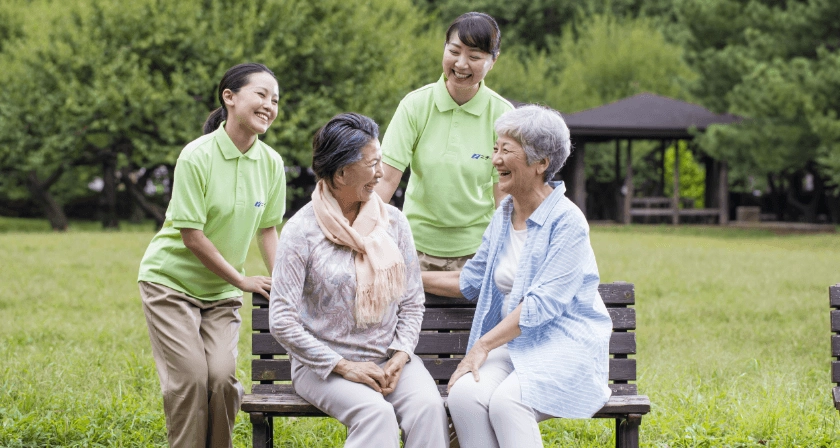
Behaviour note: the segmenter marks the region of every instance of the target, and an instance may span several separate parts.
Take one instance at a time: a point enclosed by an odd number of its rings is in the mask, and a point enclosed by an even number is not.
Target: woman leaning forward
[[[448,435],[445,408],[434,381],[421,360],[413,352],[418,340],[424,309],[424,298],[417,255],[406,219],[396,208],[384,203],[373,190],[382,175],[381,154],[376,123],[368,117],[356,114],[341,114],[332,119],[318,131],[313,140],[313,168],[318,180],[311,202],[298,211],[283,227],[276,257],[270,304],[270,331],[290,355],[293,387],[299,395],[347,427],[346,447],[400,447],[400,429],[406,447],[445,447]]]

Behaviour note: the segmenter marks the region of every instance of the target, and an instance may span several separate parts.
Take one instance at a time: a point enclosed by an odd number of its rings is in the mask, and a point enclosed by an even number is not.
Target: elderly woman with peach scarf
[[[275,261],[270,303],[270,330],[290,355],[293,387],[299,395],[347,427],[346,447],[369,446],[398,448],[400,444],[400,429],[406,447],[448,447],[448,432],[446,412],[434,381],[420,358],[414,355],[424,311],[424,295],[418,260],[407,220],[396,208],[384,203],[373,189],[383,175],[377,124],[366,116],[349,113],[336,116],[317,132],[313,140],[313,170],[319,179],[311,201],[293,216],[282,229]]]

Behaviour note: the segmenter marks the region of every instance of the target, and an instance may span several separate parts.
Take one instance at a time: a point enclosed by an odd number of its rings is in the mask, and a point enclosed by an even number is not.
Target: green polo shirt
[[[401,102],[383,138],[382,147],[384,163],[403,171],[409,166],[411,170],[403,210],[409,221],[417,250],[437,257],[458,257],[475,253],[481,242],[483,232],[489,223],[495,208],[493,185],[498,182],[498,174],[492,164],[492,149],[496,139],[494,123],[499,116],[514,108],[508,101],[481,83],[477,94],[468,102],[460,106],[453,100],[446,89],[444,75],[436,83],[428,85],[408,94]]]
[[[141,262],[138,280],[161,284],[202,300],[213,301],[243,295],[241,291],[208,270],[184,244],[179,229],[189,228],[202,230],[228,263],[243,274],[245,260],[250,243],[258,229],[280,225],[285,211],[286,182],[283,162],[279,154],[258,139],[246,153],[240,153],[225,131],[223,122],[218,129],[193,141],[183,149],[176,163],[172,193],[163,227],[152,239]]]

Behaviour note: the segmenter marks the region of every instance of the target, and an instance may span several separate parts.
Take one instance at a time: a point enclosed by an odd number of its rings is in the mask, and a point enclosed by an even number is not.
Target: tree
[[[68,4],[46,0],[28,5],[27,14],[39,8],[38,21],[27,22],[22,36],[4,47],[2,59],[12,70],[0,76],[6,86],[15,83],[16,91],[0,96],[2,148],[2,169],[20,174],[30,167],[52,174],[76,165],[99,166],[104,184],[102,194],[103,226],[116,226],[116,188],[121,181],[137,202],[144,198],[130,174],[139,169],[173,165],[182,146],[199,135],[206,114],[218,106],[214,87],[228,66],[247,61],[263,62],[276,72],[280,86],[280,114],[265,139],[292,164],[310,164],[309,141],[314,130],[336,113],[351,110],[366,113],[382,123],[389,119],[401,96],[424,82],[430,82],[438,71],[436,42],[429,37],[423,17],[406,1],[374,0],[361,4],[330,0],[313,3],[300,0],[277,0],[264,2],[192,0],[169,2],[158,0],[137,0],[129,3],[112,0],[91,0]],[[155,216],[153,203],[140,205]],[[45,101],[31,101],[46,89]]]
[[[796,197],[796,191],[804,174],[818,175],[816,190],[820,191],[825,184],[835,190],[832,207],[835,222],[840,218],[840,207],[835,194],[840,187],[840,136],[837,112],[840,107],[840,85],[837,75],[840,40],[840,25],[835,19],[840,13],[840,3],[824,0],[792,1],[758,1],[713,0],[708,2],[678,1],[678,15],[689,31],[686,38],[688,60],[701,76],[692,90],[706,105],[719,111],[729,111],[749,118],[740,125],[713,127],[699,142],[707,151],[736,165],[736,169],[766,177],[768,185],[774,194],[783,196],[808,220],[814,220],[821,194],[814,194],[806,204]]]

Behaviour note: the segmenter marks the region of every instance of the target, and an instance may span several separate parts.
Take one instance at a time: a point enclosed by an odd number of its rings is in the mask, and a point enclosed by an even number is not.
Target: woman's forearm
[[[521,334],[519,323],[522,307],[521,303],[497,325],[478,340],[488,352],[509,342]]]
[[[202,230],[195,229],[183,228],[180,232],[185,245],[201,262],[206,268],[227,282],[234,286],[239,287],[244,277],[229,263],[224,258],[215,246],[206,236]]]
[[[258,243],[259,249],[264,262],[269,274],[273,273],[274,261],[278,241],[278,237],[276,227],[272,226],[267,228],[260,229],[257,233]]]
[[[403,175],[403,172],[383,162],[382,164],[383,176],[374,188],[375,191],[385,203],[389,203],[401,180]]]
[[[421,273],[424,291],[433,294],[447,297],[464,298],[460,288],[460,271],[425,271]]]

